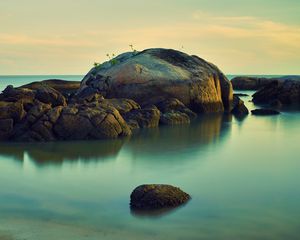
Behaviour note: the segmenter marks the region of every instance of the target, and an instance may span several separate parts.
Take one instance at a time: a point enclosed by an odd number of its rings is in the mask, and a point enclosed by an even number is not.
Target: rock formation
[[[164,208],[173,208],[181,205],[185,203],[191,199],[190,195],[184,192],[180,189],[176,187],[169,185],[153,184],[148,185],[142,185],[138,187],[131,193],[130,200],[130,205],[132,209],[145,210],[150,210]]]
[[[292,76],[274,77],[270,78],[260,77],[254,77],[240,76],[232,79],[231,82],[234,90],[258,90],[268,85],[273,82],[277,82],[294,81],[300,81],[300,76]]]
[[[267,104],[279,106],[284,105],[300,105],[300,81],[297,81],[288,80],[284,81],[275,81],[267,85],[263,88],[255,93],[253,96],[253,102],[256,104]]]
[[[106,98],[126,98],[134,100],[142,106],[152,104],[172,98],[177,99],[193,111],[198,113],[230,111],[232,100],[232,87],[229,81],[217,67],[196,56],[191,56],[181,52],[169,49],[148,49],[138,53],[124,53],[114,59],[99,66],[92,69],[84,78],[79,93],[80,95],[86,91],[94,91],[99,93]]]
[[[172,125],[179,124],[187,124],[199,114],[211,112],[230,112],[234,107],[235,113],[242,110],[243,101],[237,100],[233,102],[232,85],[216,66],[195,56],[190,56],[184,53],[168,49],[149,49],[138,53],[125,53],[108,62],[94,68],[86,75],[79,87],[79,82],[74,82],[55,80],[48,80],[29,84],[16,88],[9,86],[0,95],[0,140],[7,141],[45,141],[68,140],[103,139],[114,138],[131,135],[133,129],[140,128],[151,128],[156,127],[160,124]]]

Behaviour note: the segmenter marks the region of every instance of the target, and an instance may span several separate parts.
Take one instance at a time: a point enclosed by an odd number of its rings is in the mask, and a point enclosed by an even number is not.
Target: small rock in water
[[[235,93],[234,96],[243,97],[250,96],[248,94],[240,93]]]
[[[280,112],[272,109],[254,109],[256,110],[252,110],[251,113],[254,115],[266,116],[269,115],[276,115],[280,114]]]
[[[132,209],[147,210],[152,210],[164,208],[173,208],[181,205],[185,203],[191,199],[190,195],[182,191],[180,188],[169,185],[155,184],[148,185],[143,185],[139,186],[132,192],[130,196],[131,200],[130,204]]]

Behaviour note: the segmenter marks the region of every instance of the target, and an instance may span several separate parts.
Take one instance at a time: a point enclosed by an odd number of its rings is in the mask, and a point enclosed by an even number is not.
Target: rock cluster
[[[160,124],[176,124],[189,123],[196,115],[177,99],[170,99],[157,103],[157,105],[150,105],[142,107],[137,103],[130,99],[104,99],[100,94],[96,93],[85,95],[80,97],[76,96],[65,97],[62,93],[47,85],[45,84],[33,89],[21,87],[16,89],[9,85],[0,96],[0,140],[25,141],[44,141],[67,140],[104,139],[114,138],[131,135],[132,129],[139,128],[147,128],[156,127]]]
[[[266,86],[275,81],[276,82],[295,81],[299,81],[300,79],[300,77],[298,76],[288,76],[268,78],[262,77],[252,77],[244,76],[240,76],[232,79],[231,82],[234,90],[258,90]]]
[[[131,135],[133,129],[140,128],[151,128],[156,127],[160,124],[164,125],[187,124],[199,114],[210,112],[225,112],[245,115],[246,111],[244,104],[237,96],[233,99],[231,83],[217,67],[195,56],[191,56],[174,50],[166,49],[149,49],[139,53],[125,53],[108,62],[94,68],[87,74],[82,83],[56,80],[50,80],[32,83],[16,88],[9,86],[0,95],[0,140],[9,141],[45,141],[68,140],[103,139],[114,138]]]
[[[142,105],[164,101],[171,98],[177,99],[187,107],[193,111],[199,113],[230,111],[233,98],[233,90],[230,82],[217,67],[196,56],[191,56],[175,50],[169,49],[149,49],[136,53],[124,53],[114,59],[92,69],[84,78],[79,93],[80,94],[86,91],[94,91],[99,93],[106,98],[125,98],[132,99]],[[187,119],[179,118],[174,122],[187,121]],[[165,121],[169,121],[167,115]]]
[[[300,81],[287,80],[285,81],[274,81],[255,93],[253,96],[253,102],[256,104],[269,104],[273,106],[290,105],[300,105]]]

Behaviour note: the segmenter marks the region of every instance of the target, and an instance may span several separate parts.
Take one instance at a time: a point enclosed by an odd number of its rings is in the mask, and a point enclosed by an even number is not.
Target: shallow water
[[[300,239],[300,183],[299,112],[284,112],[280,116],[263,117],[249,116],[242,120],[230,116],[210,115],[201,117],[189,125],[144,130],[136,133],[132,138],[109,141],[43,143],[31,144],[14,144],[0,143],[0,239],[28,239],[32,240],[51,239],[180,239],[263,239]],[[183,207],[164,214],[152,216],[132,214],[129,207],[129,197],[132,190],[137,186],[145,183],[166,183],[176,185],[192,195],[192,200]],[[243,97],[249,108],[253,108],[250,97]]]

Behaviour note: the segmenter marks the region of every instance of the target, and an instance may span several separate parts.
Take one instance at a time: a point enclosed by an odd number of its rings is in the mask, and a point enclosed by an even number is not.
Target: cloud
[[[90,41],[78,38],[74,38],[70,39],[70,36],[50,37],[49,36],[45,37],[35,36],[36,37],[26,35],[16,34],[6,34],[0,33],[0,44],[15,45],[30,45],[51,46],[71,47],[88,46],[95,46],[95,43],[94,43]]]
[[[235,72],[234,68],[247,69],[258,69],[258,66],[268,65],[271,74],[273,70],[271,63],[279,64],[284,61],[286,65],[291,64],[295,69],[295,62],[300,61],[300,25],[290,25],[277,21],[251,16],[221,16],[199,11],[195,11],[183,20],[169,24],[140,26],[130,25],[123,27],[112,25],[108,27],[100,27],[96,24],[84,27],[76,32],[66,29],[64,33],[56,35],[52,32],[39,31],[16,33],[0,32],[0,63],[3,64],[2,69],[12,64],[12,60],[6,60],[13,55],[13,62],[28,61],[42,61],[50,66],[55,63],[64,67],[66,62],[71,63],[77,61],[77,65],[87,66],[94,61],[104,61],[107,52],[118,53],[129,50],[129,44],[133,43],[138,50],[151,47],[162,47],[179,49],[183,46],[185,51],[191,54],[196,54],[218,64],[223,69],[228,72]]]

